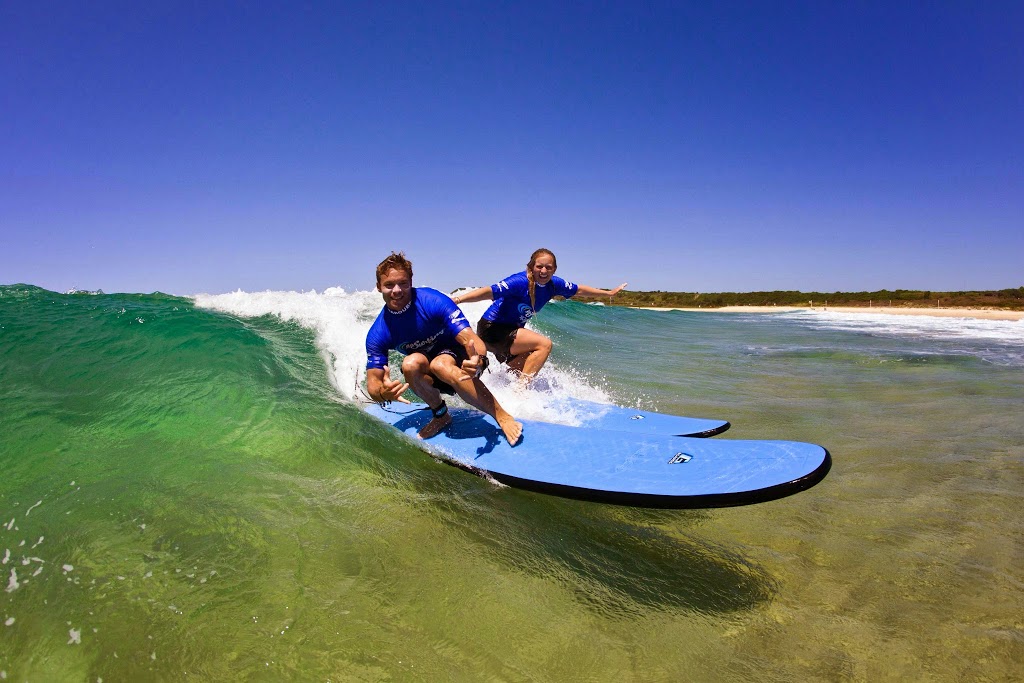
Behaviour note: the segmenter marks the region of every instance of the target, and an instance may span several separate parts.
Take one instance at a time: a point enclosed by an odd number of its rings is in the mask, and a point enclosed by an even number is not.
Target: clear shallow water
[[[501,488],[440,463],[359,412],[363,336],[381,301],[373,293],[238,293],[192,300],[158,295],[59,294],[22,286],[0,288],[0,672],[8,680],[623,680],[1015,680],[1024,662],[1024,324],[950,319],[872,320],[828,314],[720,314],[642,311],[565,303],[545,307],[536,324],[557,343],[546,377],[559,393],[732,421],[725,438],[784,438],[822,443],[833,453],[834,468],[822,484],[797,496],[757,506],[711,511],[646,511],[570,501]],[[494,372],[486,380],[516,415],[573,422],[536,397],[521,397]]]

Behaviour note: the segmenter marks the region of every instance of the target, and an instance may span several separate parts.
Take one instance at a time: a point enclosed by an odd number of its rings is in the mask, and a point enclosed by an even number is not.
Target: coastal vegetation
[[[826,305],[852,307],[955,307],[1024,310],[1024,286],[1013,289],[978,291],[956,291],[948,292],[913,290],[882,290],[870,292],[811,292],[789,291],[730,292],[710,293],[654,291],[622,291],[611,300],[593,299],[620,306],[702,308],[716,308],[728,306],[822,306]]]

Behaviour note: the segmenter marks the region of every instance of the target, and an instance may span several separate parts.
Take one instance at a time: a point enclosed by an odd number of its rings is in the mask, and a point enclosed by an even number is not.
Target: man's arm
[[[483,341],[471,328],[467,327],[460,332],[455,338],[465,349],[469,359],[463,362],[461,367],[468,376],[464,379],[471,379],[479,376],[489,363],[486,354],[486,347]]]

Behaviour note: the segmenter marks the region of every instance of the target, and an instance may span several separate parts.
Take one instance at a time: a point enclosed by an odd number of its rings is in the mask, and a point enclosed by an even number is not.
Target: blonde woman
[[[482,287],[453,298],[456,304],[493,299],[493,303],[482,316],[477,326],[477,333],[498,360],[520,374],[524,383],[528,383],[541,369],[549,356],[552,346],[551,340],[535,331],[524,328],[526,324],[554,295],[569,298],[577,294],[612,297],[626,287],[627,283],[623,283],[611,291],[571,283],[555,275],[557,260],[552,251],[541,248],[532,253],[525,271],[514,274],[489,287]]]

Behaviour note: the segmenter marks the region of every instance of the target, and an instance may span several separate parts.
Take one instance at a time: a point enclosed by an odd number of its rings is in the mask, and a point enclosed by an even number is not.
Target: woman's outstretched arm
[[[493,299],[493,294],[490,287],[481,287],[463,294],[453,297],[453,301],[458,305],[464,303],[468,303],[485,300]]]
[[[605,290],[584,285],[578,285],[578,293],[587,296],[605,296],[612,297],[618,293],[626,287],[629,283],[623,283],[611,290]]]

